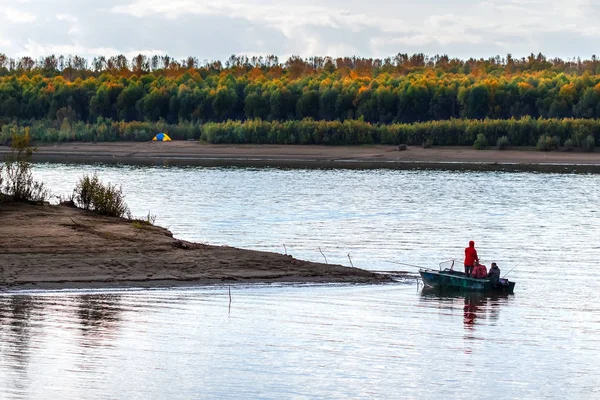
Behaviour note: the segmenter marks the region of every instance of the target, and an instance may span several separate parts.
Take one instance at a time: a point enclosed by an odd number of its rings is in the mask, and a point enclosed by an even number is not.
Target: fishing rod
[[[415,268],[424,269],[428,269],[428,268],[416,265],[405,263],[398,262],[392,261],[384,260],[382,261],[398,265],[407,266]]]
[[[503,279],[513,270],[519,265],[517,265],[514,267],[505,274],[502,278]]]
[[[429,270],[433,271],[436,269],[420,266],[412,264],[405,263],[392,261],[386,260],[382,260],[382,261],[398,265],[421,269],[425,270]]]
[[[433,270],[433,268],[430,268],[416,265],[412,264],[405,263],[387,260],[382,260],[385,262],[386,262],[398,265],[407,266],[415,268],[431,270]],[[452,263],[452,268],[453,268],[456,261],[457,260],[449,260],[445,261],[442,261],[440,264],[453,262]]]

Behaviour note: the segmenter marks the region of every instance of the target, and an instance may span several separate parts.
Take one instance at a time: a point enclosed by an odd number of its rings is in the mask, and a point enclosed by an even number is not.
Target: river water
[[[145,290],[47,291],[11,292],[0,295],[0,398],[40,398],[270,398],[475,398],[479,399],[600,398],[597,385],[600,372],[600,285],[594,274],[600,255],[599,175],[490,172],[357,170],[300,170],[180,167],[81,166],[36,164],[35,176],[45,181],[56,195],[68,195],[83,173],[97,172],[104,182],[120,183],[134,216],[157,215],[156,221],[182,239],[292,254],[296,257],[377,270],[414,270],[397,262],[436,268],[441,261],[460,257],[469,240],[475,240],[481,258],[487,266],[494,261],[517,282],[514,296],[461,295],[441,296],[426,292],[414,281],[385,285],[232,285],[230,302],[227,286]]]

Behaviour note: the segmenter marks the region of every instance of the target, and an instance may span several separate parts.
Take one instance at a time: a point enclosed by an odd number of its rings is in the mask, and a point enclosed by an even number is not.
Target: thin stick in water
[[[320,247],[319,246],[319,250],[325,259],[326,264],[328,264],[327,258],[326,257],[322,251]]]
[[[285,251],[285,255],[287,255],[287,249],[285,244],[283,244],[283,246]]]
[[[231,305],[232,301],[231,292],[231,288],[229,285],[228,289],[229,295],[229,302],[228,311],[228,315],[230,315],[231,311]]]
[[[351,259],[350,255],[348,252],[348,256],[351,266],[354,267],[354,266]]]

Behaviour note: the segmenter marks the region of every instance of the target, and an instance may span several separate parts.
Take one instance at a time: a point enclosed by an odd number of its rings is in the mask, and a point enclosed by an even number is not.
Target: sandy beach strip
[[[406,151],[398,151],[397,146],[372,145],[368,146],[317,146],[295,145],[218,145],[202,144],[196,141],[174,141],[166,142],[63,143],[51,145],[39,144],[33,161],[61,163],[99,163],[145,165],[175,165],[273,167],[292,168],[359,168],[363,169],[382,168],[403,169],[422,168],[472,170],[532,170],[566,172],[600,172],[600,152],[587,153],[558,151],[552,152],[541,152],[531,148],[504,150],[476,150],[470,147],[436,147],[427,149],[409,146]],[[11,150],[4,145],[0,149],[0,157],[6,154]]]

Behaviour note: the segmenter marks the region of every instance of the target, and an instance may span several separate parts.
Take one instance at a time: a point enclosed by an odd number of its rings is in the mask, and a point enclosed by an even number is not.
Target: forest
[[[224,62],[200,62],[193,57],[178,61],[167,56],[137,56],[129,61],[125,56],[99,57],[89,61],[81,57],[48,56],[37,60],[27,57],[12,59],[0,53],[0,140],[5,144],[12,133],[28,127],[36,140],[145,140],[159,130],[168,130],[172,136],[211,142],[360,144],[429,141],[433,144],[472,144],[480,133],[492,140],[505,135],[513,145],[535,145],[542,135],[556,136],[560,142],[570,139],[577,145],[581,135],[599,138],[600,98],[600,61],[594,56],[587,60],[548,59],[542,54],[517,59],[510,56],[463,60],[441,56],[399,54],[385,59],[313,57],[305,59],[294,56],[281,63],[276,56],[255,57],[233,56]],[[516,134],[508,127],[536,125],[528,135]],[[273,133],[255,136],[246,132],[257,127]],[[350,127],[363,133],[356,136],[347,133]],[[329,136],[322,134],[323,129],[333,132]]]

